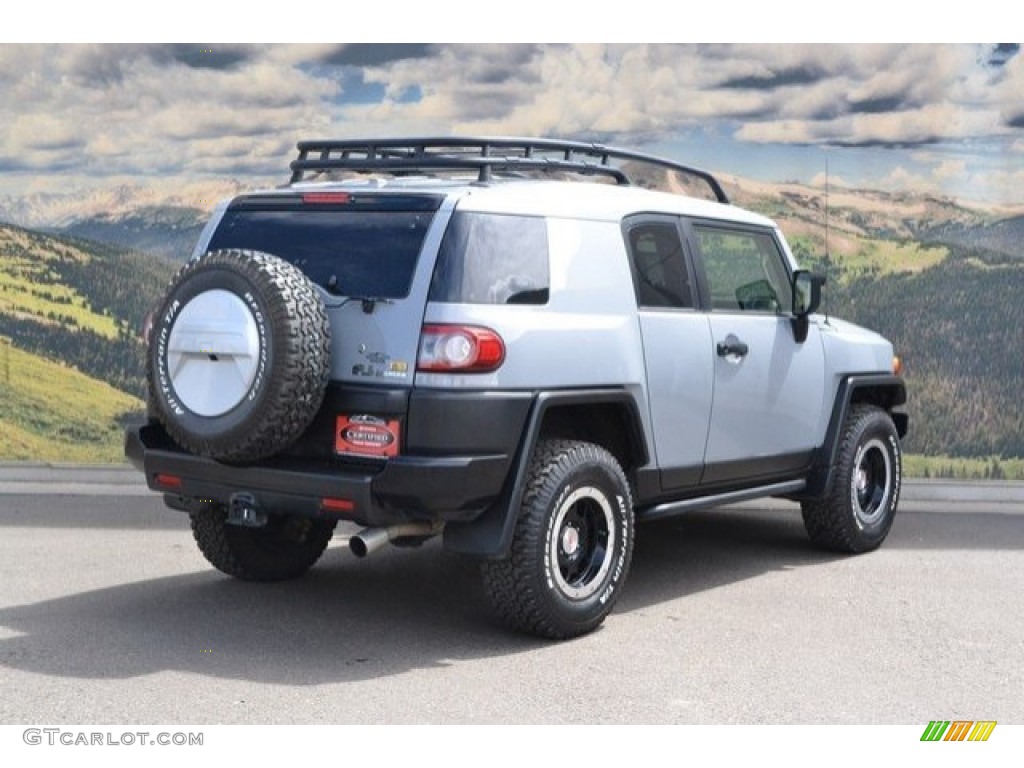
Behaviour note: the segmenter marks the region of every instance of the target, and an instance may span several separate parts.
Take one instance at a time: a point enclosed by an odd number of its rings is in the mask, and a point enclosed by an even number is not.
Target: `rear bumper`
[[[392,525],[417,520],[461,522],[473,520],[499,497],[513,458],[505,453],[456,456],[400,456],[384,460],[353,463],[300,458],[280,458],[243,466],[230,465],[186,453],[173,442],[159,424],[128,428],[125,434],[125,453],[133,465],[144,473],[148,487],[163,494],[169,506],[187,511],[207,503],[229,504],[241,495],[263,512],[349,520],[368,526]]]

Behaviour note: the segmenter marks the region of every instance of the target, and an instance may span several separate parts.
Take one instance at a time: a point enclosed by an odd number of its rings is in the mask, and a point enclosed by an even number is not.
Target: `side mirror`
[[[809,315],[817,309],[821,302],[821,289],[827,279],[822,275],[815,274],[805,270],[798,270],[793,274],[792,289],[792,322],[795,341],[802,344],[807,338],[809,330]]]
[[[806,270],[798,270],[793,274],[792,307],[792,313],[796,318],[805,317],[817,310],[821,302],[821,290],[826,281],[825,276],[813,273]]]

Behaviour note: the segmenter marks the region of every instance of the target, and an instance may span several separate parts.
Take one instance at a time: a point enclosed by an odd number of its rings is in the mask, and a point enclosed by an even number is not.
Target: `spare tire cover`
[[[218,250],[186,264],[172,281],[167,295],[153,321],[147,361],[150,406],[171,437],[188,451],[208,458],[239,462],[252,461],[276,454],[296,440],[312,422],[322,403],[330,370],[330,324],[319,291],[300,270],[276,256],[256,251]]]

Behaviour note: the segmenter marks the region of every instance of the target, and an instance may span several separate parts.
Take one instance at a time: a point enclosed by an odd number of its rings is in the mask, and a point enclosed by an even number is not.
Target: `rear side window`
[[[654,308],[693,308],[693,300],[687,268],[678,227],[674,222],[653,221],[636,224],[628,229],[628,242],[638,306]]]
[[[211,240],[209,249],[239,248],[268,252],[297,266],[315,283],[339,295],[372,298],[402,298],[408,294],[422,245],[434,211],[366,210],[311,206],[286,210],[273,210],[248,208],[228,209]]]
[[[544,218],[465,212],[456,212],[450,222],[442,243],[431,285],[430,300],[438,302],[482,304],[546,304],[549,296],[549,265],[547,227]]]

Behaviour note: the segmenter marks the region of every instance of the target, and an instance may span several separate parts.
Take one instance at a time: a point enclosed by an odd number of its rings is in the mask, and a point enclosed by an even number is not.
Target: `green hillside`
[[[114,339],[124,330],[107,311],[95,311],[88,298],[64,281],[68,271],[90,263],[93,259],[86,252],[42,235],[4,226],[0,231],[0,254],[4,255],[0,269],[0,314],[23,318],[30,318],[43,325],[87,330],[105,338]]]
[[[56,237],[0,224],[0,336],[7,337],[17,347],[53,361],[65,363],[94,378],[141,398],[144,394],[143,346],[138,336],[144,316],[160,296],[176,267],[170,262],[147,255],[119,250],[69,238]]]
[[[146,255],[118,250],[68,238],[54,237],[11,226],[0,226],[0,460],[114,461],[121,457],[121,425],[129,412],[142,413],[144,392],[144,348],[137,335],[145,314],[161,294],[175,268],[170,262]]]
[[[1020,392],[1024,379],[1024,307],[1020,294],[1024,286],[1024,259],[952,246],[948,260],[920,272],[858,277],[834,283],[829,291],[828,311],[888,336],[904,361],[912,416],[912,431],[907,443],[908,450],[926,454],[944,454],[955,457],[1024,457],[1024,410]]]
[[[122,426],[127,414],[140,412],[144,405],[140,400],[59,363],[49,361],[18,349],[5,340],[0,340],[0,459],[66,462],[114,462],[123,459],[123,441]]]
[[[1019,392],[1024,381],[1024,302],[1024,251],[1019,245],[1024,218],[1000,218],[947,200],[869,191],[836,190],[829,204],[829,259],[825,259],[823,191],[794,184],[775,185],[737,180],[728,184],[730,196],[742,205],[768,214],[778,221],[802,265],[828,273],[827,312],[876,330],[891,339],[906,365],[912,427],[906,448],[913,453],[949,457],[928,471],[960,471],[970,459],[970,473],[992,475],[1020,464],[1004,461],[1024,457],[1024,413]],[[121,456],[116,424],[127,410],[140,409],[144,391],[144,348],[137,335],[143,318],[164,290],[177,265],[161,257],[0,225],[0,341],[7,363],[0,359],[0,386],[13,387],[3,374],[20,377],[19,390],[0,390],[0,458],[52,458],[55,451],[69,459],[78,445],[86,455],[82,460]],[[643,177],[643,184],[656,187],[659,179]],[[35,381],[36,393],[24,383]]]

